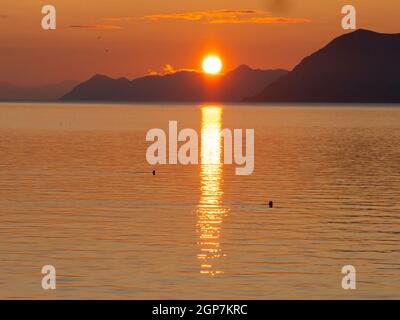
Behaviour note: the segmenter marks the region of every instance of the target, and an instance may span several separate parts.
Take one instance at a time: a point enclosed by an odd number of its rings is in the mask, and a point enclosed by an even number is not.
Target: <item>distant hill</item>
[[[65,101],[131,101],[144,102],[148,101],[156,102],[213,101],[241,101],[246,97],[254,95],[259,92],[266,86],[289,72],[285,70],[255,70],[245,65],[242,65],[237,68],[223,75],[212,76],[206,75],[200,72],[190,71],[181,71],[174,73],[163,75],[155,75],[147,76],[131,80],[125,78],[115,79],[102,75],[95,75],[90,79],[78,85],[71,91],[63,96],[60,100]]]
[[[57,100],[75,87],[80,82],[69,80],[54,84],[49,85],[30,87],[22,87],[6,83],[0,83],[0,101],[55,101]]]
[[[289,73],[268,86],[260,93],[245,100],[256,102],[316,102],[383,103],[400,102],[400,34],[383,34],[365,30],[359,30],[341,36],[335,39],[325,47],[306,58]]]

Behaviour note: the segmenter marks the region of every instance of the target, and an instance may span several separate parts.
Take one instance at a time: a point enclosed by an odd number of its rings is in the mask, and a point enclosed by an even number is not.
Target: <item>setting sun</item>
[[[202,63],[202,67],[204,72],[208,74],[217,74],[221,71],[222,67],[222,63],[221,59],[218,56],[212,55],[205,57]]]

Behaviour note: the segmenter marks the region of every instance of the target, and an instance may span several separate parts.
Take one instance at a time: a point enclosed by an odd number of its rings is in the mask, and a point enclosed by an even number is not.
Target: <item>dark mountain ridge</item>
[[[63,96],[60,100],[65,101],[104,101],[173,102],[193,101],[197,102],[206,101],[240,101],[249,96],[258,93],[267,85],[271,83],[288,72],[285,70],[255,70],[245,65],[242,65],[237,68],[223,75],[211,76],[201,72],[191,71],[183,71],[162,75],[151,75],[135,79],[131,81],[125,78],[115,79],[102,75],[97,75],[75,87],[72,91]]]
[[[305,58],[289,73],[268,86],[260,93],[245,100],[256,102],[315,102],[372,103],[391,103],[400,102],[400,34],[383,34],[361,29],[341,36],[335,39],[322,49]]]

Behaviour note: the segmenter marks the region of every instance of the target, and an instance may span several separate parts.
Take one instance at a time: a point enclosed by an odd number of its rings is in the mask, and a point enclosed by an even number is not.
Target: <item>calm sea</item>
[[[31,298],[48,299],[63,298],[182,299],[223,298],[227,299],[318,298],[327,299],[400,298],[400,108],[379,106],[329,106],[299,107],[283,106],[138,105],[0,104],[0,298]],[[223,151],[218,131],[223,128],[255,128],[255,170],[251,176],[235,176],[235,165],[214,164],[150,166],[146,160],[146,132],[152,128],[168,129],[168,120],[177,120],[179,129],[192,128],[209,135],[200,142],[199,159],[219,159]],[[43,265],[53,265],[56,269],[57,289],[45,291],[41,286]],[[351,264],[356,268],[357,290],[343,290],[341,268]],[[273,199],[274,209],[269,209],[266,203]]]

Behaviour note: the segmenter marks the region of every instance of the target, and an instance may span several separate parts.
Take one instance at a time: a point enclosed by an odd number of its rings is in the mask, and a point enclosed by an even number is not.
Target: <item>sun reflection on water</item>
[[[227,209],[221,206],[223,192],[222,187],[222,179],[223,167],[221,159],[222,149],[221,125],[222,115],[222,108],[214,106],[206,106],[201,109],[202,116],[201,131],[201,167],[200,171],[201,193],[197,211],[198,217],[197,229],[199,233],[199,239],[198,244],[200,248],[200,252],[197,257],[201,262],[200,273],[204,274],[213,275],[221,274],[224,272],[216,267],[216,261],[225,255],[220,244],[221,228],[224,217],[227,213]]]

